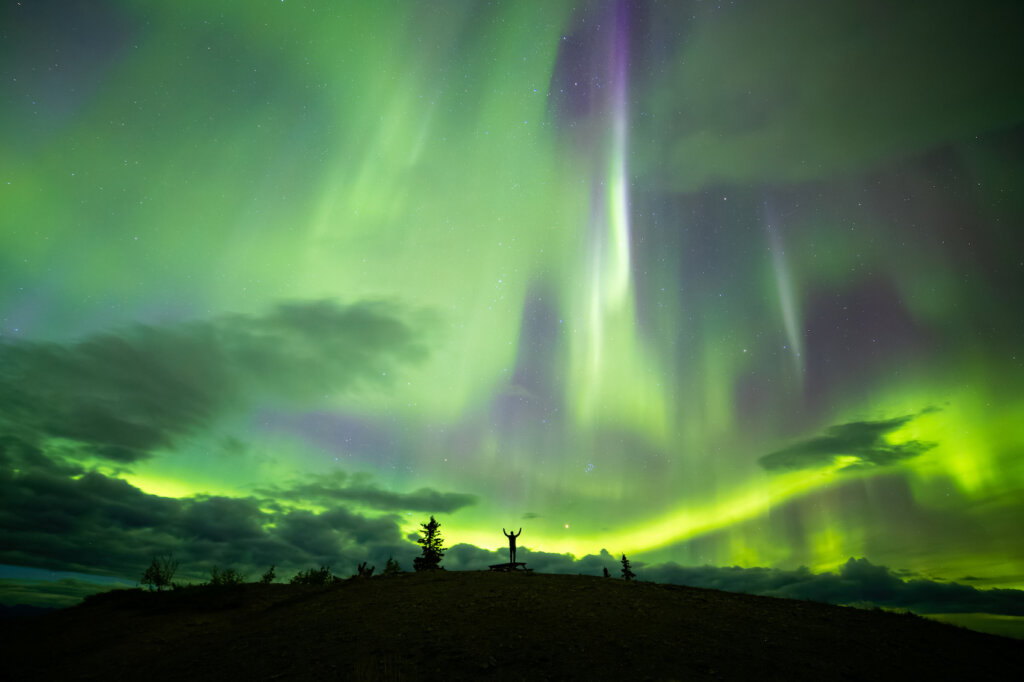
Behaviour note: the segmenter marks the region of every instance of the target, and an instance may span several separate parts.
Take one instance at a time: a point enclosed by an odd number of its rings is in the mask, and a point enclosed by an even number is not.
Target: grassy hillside
[[[251,584],[232,588],[192,588],[171,592],[116,591],[89,598],[84,604],[43,617],[3,622],[5,679],[117,679],[174,680],[229,679],[533,679],[927,679],[1005,679],[1009,671],[1024,669],[1024,642],[973,632],[912,616],[684,587],[581,576],[440,572],[347,580],[329,587]]]

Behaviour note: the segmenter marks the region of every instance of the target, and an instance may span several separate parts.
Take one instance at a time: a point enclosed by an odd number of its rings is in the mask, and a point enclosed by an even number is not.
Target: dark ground
[[[388,577],[353,579],[328,587],[253,584],[232,588],[192,588],[171,592],[117,591],[95,596],[79,606],[36,618],[10,619],[0,624],[4,652],[0,672],[1,679],[192,680],[214,679],[289,680],[330,679],[380,680],[755,679],[1012,679],[1024,669],[1024,642],[965,630],[913,616],[693,588],[583,576],[441,571]]]

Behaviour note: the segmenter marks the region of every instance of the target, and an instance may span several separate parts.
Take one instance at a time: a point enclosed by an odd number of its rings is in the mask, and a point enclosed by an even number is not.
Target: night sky
[[[43,578],[63,578],[67,595],[91,579],[137,581],[153,554],[173,551],[185,579],[202,580],[216,564],[256,576],[274,563],[280,575],[326,563],[343,576],[393,555],[408,569],[419,548],[408,537],[433,513],[451,550],[444,565],[468,570],[504,559],[502,528],[523,528],[520,557],[539,570],[599,573],[625,551],[641,578],[700,582],[699,575],[741,576],[854,585],[865,575],[897,592],[914,585],[1010,599],[1023,616],[1024,560],[1024,63],[1018,39],[1024,15],[1020,2],[862,1],[652,2],[322,2],[290,0],[171,2],[2,0],[0,22],[0,551],[7,604],[57,590]]]

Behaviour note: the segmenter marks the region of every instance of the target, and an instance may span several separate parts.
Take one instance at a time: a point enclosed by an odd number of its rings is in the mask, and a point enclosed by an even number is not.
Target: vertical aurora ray
[[[602,425],[634,429],[659,442],[666,435],[666,402],[651,365],[649,351],[638,330],[636,315],[631,250],[629,170],[626,162],[629,152],[628,72],[629,48],[629,16],[625,3],[612,3],[604,16],[613,28],[596,41],[598,53],[589,56],[603,67],[597,70],[593,109],[584,143],[592,150],[584,156],[594,170],[591,206],[584,237],[582,273],[568,282],[586,282],[584,290],[571,290],[568,299],[577,301],[572,307],[583,324],[573,339],[568,397],[578,427],[585,430]]]
[[[787,344],[786,348],[791,356],[795,375],[798,383],[802,383],[804,372],[803,347],[803,337],[800,327],[798,300],[787,259],[781,233],[781,226],[777,225],[777,220],[766,208],[764,218],[769,247],[771,254],[773,271]]]

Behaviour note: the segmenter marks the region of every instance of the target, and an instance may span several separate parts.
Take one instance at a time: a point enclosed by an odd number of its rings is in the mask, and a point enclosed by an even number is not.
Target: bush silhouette
[[[422,554],[414,559],[413,563],[415,571],[435,570],[441,568],[439,564],[444,555],[443,541],[439,529],[440,525],[432,515],[428,523],[421,524],[422,528],[419,532],[424,536],[416,541],[422,545]]]
[[[178,563],[171,554],[154,556],[150,565],[144,572],[140,581],[144,585],[148,587],[150,591],[154,590],[159,591],[172,586],[172,581],[178,567]]]
[[[271,564],[271,567],[261,576],[260,583],[263,584],[271,584],[276,579],[275,566]]]
[[[624,580],[629,581],[633,580],[636,576],[631,570],[631,566],[629,560],[624,553],[621,560],[622,568],[622,576]]]
[[[329,566],[321,566],[320,569],[310,569],[304,572],[300,570],[289,582],[290,584],[309,585],[320,585],[320,586],[332,584],[340,580],[331,574]]]
[[[375,565],[368,568],[366,562],[363,562],[358,565],[357,570],[358,571],[356,577],[372,577],[375,570]]]
[[[383,573],[383,575],[388,576],[396,575],[402,572],[398,562],[389,556],[386,563]]]
[[[220,571],[216,566],[211,569],[211,576],[208,584],[212,586],[229,586],[240,585],[245,582],[245,576],[233,568],[230,568]]]

